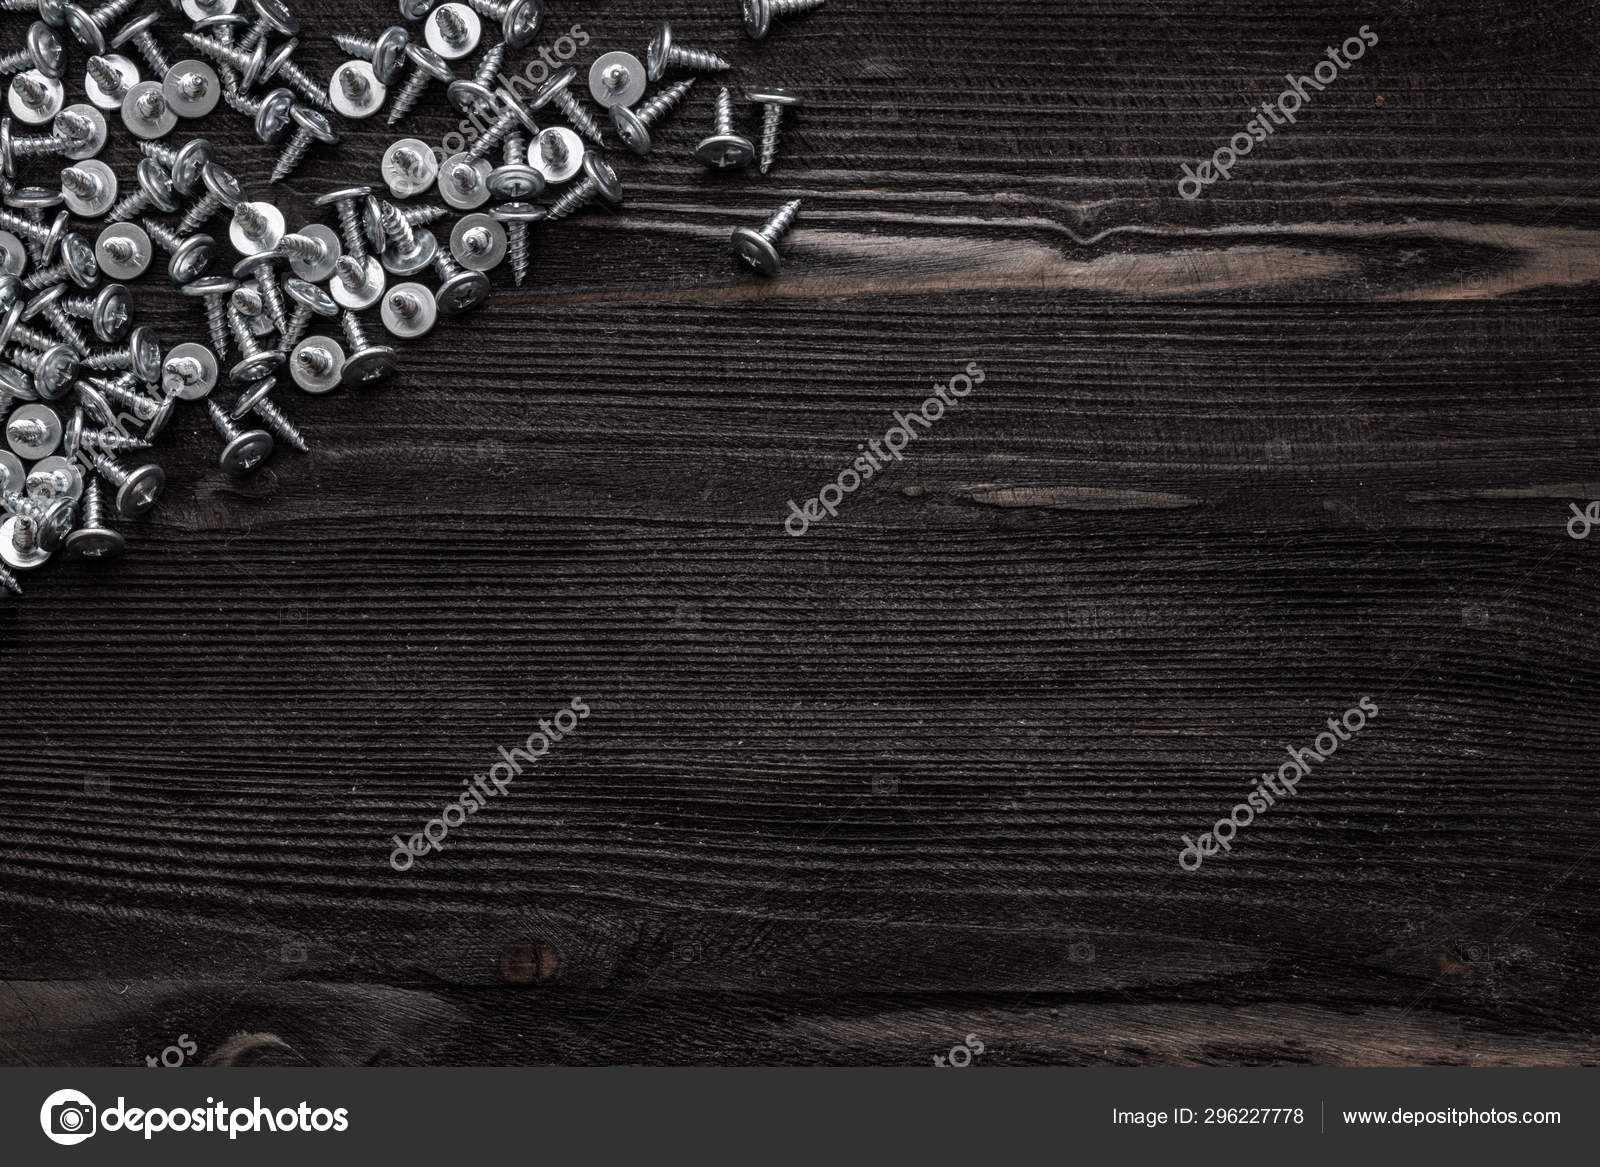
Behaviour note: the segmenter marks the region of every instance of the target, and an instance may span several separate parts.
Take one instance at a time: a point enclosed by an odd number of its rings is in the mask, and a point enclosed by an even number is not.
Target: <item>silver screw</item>
[[[730,238],[731,249],[735,256],[765,276],[775,276],[781,270],[782,260],[777,246],[791,228],[801,206],[801,200],[795,200],[786,204],[758,229],[744,227],[736,228]]]
[[[314,143],[332,144],[338,142],[338,136],[323,113],[301,107],[295,107],[289,113],[295,124],[294,133],[275,165],[272,174],[272,181],[278,182],[288,177],[298,166]]]
[[[277,436],[302,453],[309,453],[310,447],[299,430],[271,399],[270,394],[277,384],[274,378],[266,378],[247,389],[236,403],[232,412],[232,420],[237,422],[254,412]]]
[[[410,43],[404,51],[412,64],[412,71],[405,84],[397,95],[389,113],[388,124],[393,125],[403,118],[417,103],[430,81],[436,80],[448,84],[456,79],[448,64],[431,50]]]
[[[400,26],[392,26],[375,38],[365,38],[344,34],[334,34],[332,38],[339,48],[354,58],[365,60],[372,65],[381,84],[390,85],[397,79],[406,60],[404,51],[410,40],[408,31]]]
[[[774,89],[747,93],[748,100],[761,106],[763,110],[759,163],[759,172],[767,175],[777,157],[782,119],[786,109],[795,108],[802,104],[802,98],[788,90]]]
[[[734,109],[731,91],[726,87],[721,87],[717,101],[714,133],[702,141],[696,148],[696,156],[708,166],[720,169],[748,165],[754,156],[754,147],[748,139],[734,131]]]
[[[512,48],[523,48],[533,40],[542,21],[543,9],[543,0],[467,0],[468,6],[485,18],[501,20],[502,34]]]
[[[215,428],[226,444],[218,461],[221,468],[228,475],[241,476],[258,469],[272,453],[275,444],[271,433],[261,429],[242,431],[215,400],[207,400],[207,409]]]
[[[506,228],[508,239],[507,251],[516,287],[522,286],[526,277],[529,265],[529,225],[545,220],[548,213],[545,208],[526,202],[514,201],[500,204],[493,210],[493,217]]]
[[[547,221],[560,221],[599,198],[612,206],[620,206],[624,198],[620,181],[607,161],[599,153],[591,152],[584,157],[585,177],[573,186],[549,209]]]
[[[98,477],[91,476],[85,487],[82,502],[82,518],[77,530],[67,537],[64,548],[69,555],[96,560],[120,555],[125,548],[125,538],[105,524],[103,488]]]
[[[201,169],[201,179],[206,191],[189,209],[180,220],[178,231],[185,233],[195,231],[217,212],[224,209],[232,211],[242,199],[242,188],[234,176],[217,164],[208,162]]]
[[[650,81],[660,81],[669,69],[674,68],[703,73],[727,71],[732,68],[730,63],[715,53],[680,46],[675,43],[670,23],[663,21],[652,40],[647,53],[647,73]]]
[[[742,0],[742,10],[747,33],[752,39],[761,40],[768,34],[771,21],[805,13],[822,7],[826,0]]]
[[[96,55],[89,58],[87,64],[87,73],[107,96],[113,98],[120,102],[132,85],[125,80],[122,73],[105,57]]]
[[[225,277],[213,276],[195,280],[182,289],[185,294],[202,298],[212,346],[219,361],[227,358],[229,329],[227,315],[227,299],[238,286],[234,280]]]
[[[498,100],[492,88],[498,79],[509,46],[503,40],[493,45],[483,53],[470,79],[452,81],[447,90],[447,97],[454,108],[461,112],[470,114],[474,108],[480,105],[492,107]]]
[[[343,378],[346,383],[366,384],[380,380],[392,373],[397,363],[395,350],[389,346],[371,344],[360,321],[353,311],[345,310],[340,313],[340,322],[350,349],[343,364]]]
[[[200,276],[209,264],[214,246],[214,239],[209,235],[201,233],[181,234],[152,219],[146,218],[141,222],[148,236],[170,256],[169,276],[176,285],[183,285]]]
[[[249,325],[237,308],[230,306],[228,310],[228,322],[242,359],[230,371],[230,378],[236,382],[254,382],[271,373],[283,360],[283,353],[263,349],[251,331]]]
[[[134,19],[120,30],[109,42],[109,47],[114,49],[131,42],[156,75],[165,75],[170,69],[170,64],[161,48],[149,30],[158,21],[157,13]]]
[[[94,466],[103,478],[119,491],[114,504],[119,515],[126,520],[145,514],[154,504],[164,487],[164,473],[159,466],[152,463],[131,470],[109,453],[102,453],[94,459]]]
[[[671,85],[635,110],[619,105],[611,108],[610,116],[614,129],[626,145],[637,155],[644,156],[650,154],[653,144],[649,130],[684,99],[695,84],[695,77]]]
[[[94,53],[104,52],[106,47],[104,29],[134,7],[139,0],[114,0],[88,12],[74,4],[68,4],[65,9],[66,22],[69,29],[77,39]]]
[[[9,75],[33,68],[48,78],[58,79],[62,76],[64,61],[64,49],[57,34],[43,21],[35,21],[28,30],[25,47],[19,51],[0,57],[0,75]]]

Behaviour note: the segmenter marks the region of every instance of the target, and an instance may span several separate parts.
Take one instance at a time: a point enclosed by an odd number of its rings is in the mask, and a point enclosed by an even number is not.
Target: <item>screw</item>
[[[469,9],[453,3],[445,3],[434,9],[427,20],[426,32],[430,47],[448,59],[454,59],[466,56],[476,47],[481,33],[476,14]]]
[[[32,570],[49,560],[50,554],[40,543],[41,532],[39,519],[30,514],[15,514],[0,524],[0,559],[8,566],[16,570]]]
[[[449,205],[457,209],[471,209],[487,201],[491,194],[486,180],[491,171],[489,162],[466,153],[459,153],[448,158],[441,166],[437,183],[439,193]]]
[[[145,157],[153,160],[166,168],[170,176],[173,189],[185,197],[191,194],[201,181],[204,166],[211,160],[212,150],[209,141],[203,138],[192,138],[176,151],[164,144],[153,141],[140,141],[140,147]]]
[[[109,43],[110,48],[117,49],[130,42],[156,75],[166,75],[171,67],[163,51],[149,30],[158,22],[159,13],[150,13],[131,21],[116,33]]]
[[[541,128],[534,122],[531,111],[508,92],[501,95],[501,103],[506,107],[484,133],[465,151],[468,157],[474,159],[486,158],[489,154],[519,123],[532,134],[538,134]]]
[[[215,108],[223,92],[217,73],[209,64],[196,60],[183,60],[164,75],[162,84],[164,96],[177,115],[187,118],[199,118]]]
[[[392,85],[398,78],[406,60],[405,49],[410,42],[409,32],[401,26],[391,26],[375,38],[364,38],[343,34],[334,34],[332,38],[339,48],[353,57],[365,60],[372,65],[379,81],[385,86]]]
[[[277,250],[288,257],[292,268],[300,279],[312,282],[320,282],[329,278],[342,253],[337,234],[323,224],[311,224],[298,233],[283,234],[277,242]]]
[[[569,66],[552,76],[540,89],[532,104],[535,109],[541,108],[546,104],[553,102],[570,124],[596,145],[603,146],[604,141],[600,127],[594,118],[572,93],[569,88],[577,73],[576,68]]]
[[[782,88],[748,93],[746,99],[763,107],[759,168],[760,173],[767,174],[777,156],[782,119],[786,109],[797,107],[802,104],[802,99],[797,95]]]
[[[433,293],[423,285],[415,283],[404,283],[394,287],[384,299],[381,311],[382,321],[391,333],[404,339],[412,339],[425,334],[433,327],[437,314],[437,306]]]
[[[101,452],[110,454],[123,453],[144,452],[153,448],[153,444],[148,440],[134,437],[108,429],[85,432],[84,440],[87,444],[98,447]],[[160,426],[155,423],[147,427],[148,432],[159,432]]]
[[[62,155],[71,154],[77,150],[78,142],[64,133],[56,132],[49,135],[29,137],[15,137],[10,134],[10,118],[0,118],[0,168],[8,178],[15,174],[15,160],[33,157],[40,157],[53,154]],[[63,115],[58,115],[58,122]]]
[[[230,371],[230,378],[236,382],[254,382],[268,375],[283,362],[283,354],[275,350],[266,350],[262,348],[241,313],[231,305],[228,310],[228,320],[234,339],[242,358]]]
[[[92,90],[88,94],[97,104],[106,105],[109,101],[109,108],[119,108],[122,100],[128,91],[140,79],[129,61],[129,73],[125,74],[110,57],[96,55],[87,58],[85,91],[89,90],[88,81],[92,80],[107,101],[102,102]]]
[[[282,212],[270,203],[241,201],[235,205],[229,231],[230,242],[241,255],[254,255],[274,248],[284,232],[285,221]]]
[[[96,251],[101,268],[108,275],[118,279],[131,279],[143,274],[148,268],[150,257],[149,240],[142,228],[133,223],[113,223],[102,230],[97,240]]]
[[[162,366],[161,387],[168,399],[197,400],[208,396],[217,384],[219,372],[217,357],[203,345],[188,342],[175,347],[167,354]]]
[[[382,173],[392,195],[398,198],[408,198],[426,189],[433,184],[437,173],[437,164],[434,154],[427,144],[417,139],[399,139],[387,148],[382,163]]]
[[[343,348],[333,338],[322,336],[310,336],[299,342],[295,348],[291,360],[291,373],[297,385],[308,393],[321,394],[330,392],[341,384],[344,359]]]
[[[748,139],[734,132],[734,109],[732,96],[728,87],[721,87],[717,101],[714,133],[696,147],[696,156],[709,167],[720,168],[748,165],[754,155],[754,147]]]
[[[68,28],[78,40],[96,54],[105,52],[107,46],[104,33],[105,28],[135,6],[139,0],[114,0],[89,12],[76,4],[66,4],[63,13]]]
[[[211,343],[219,359],[226,359],[228,347],[228,325],[226,300],[239,285],[234,280],[219,276],[212,276],[195,280],[182,288],[183,294],[203,299]]]
[[[235,265],[232,274],[235,279],[241,280],[253,278],[269,313],[281,334],[287,331],[289,314],[273,269],[282,255],[275,251],[266,251],[245,258]]]
[[[790,17],[820,8],[827,0],[742,0],[743,17],[748,35],[753,39],[762,40],[768,33],[771,20]]]
[[[148,385],[159,381],[161,361],[161,343],[155,332],[146,325],[133,330],[125,347],[117,349],[99,350],[88,355],[82,360],[83,367],[102,372],[128,370]]]
[[[446,62],[431,50],[414,44],[407,44],[405,52],[412,64],[412,71],[405,84],[396,97],[389,114],[388,124],[394,125],[415,106],[430,81],[435,80],[448,84],[456,79]]]
[[[9,75],[31,69],[35,70],[47,78],[58,79],[62,76],[65,60],[64,50],[58,35],[44,21],[35,21],[29,28],[23,49],[0,58],[0,75]]]
[[[307,101],[321,109],[328,110],[332,109],[327,84],[311,77],[291,59],[299,42],[290,39],[271,54],[266,60],[259,77],[263,81],[276,77],[284,80]]]
[[[508,133],[504,141],[503,165],[492,170],[487,179],[488,190],[495,197],[517,200],[529,198],[542,192],[547,185],[545,177],[538,169],[527,165],[527,140],[521,133]]]
[[[14,575],[4,567],[0,567],[0,585],[13,594],[22,595],[22,588]]]
[[[394,371],[397,363],[397,353],[389,346],[371,344],[358,317],[349,309],[340,313],[340,322],[351,350],[346,356],[343,366],[343,381],[347,384],[368,384],[384,378]]]
[[[60,175],[63,196],[72,212],[82,218],[97,218],[107,212],[116,200],[117,186],[115,175],[106,164],[95,159],[89,159],[63,169]]]
[[[224,99],[235,111],[254,119],[254,131],[261,142],[270,144],[278,140],[291,125],[290,112],[294,106],[294,95],[288,88],[278,88],[270,91],[258,100],[237,92],[225,92]]]
[[[93,248],[76,235],[69,233],[61,238],[61,258],[56,264],[36,271],[21,283],[27,292],[36,292],[69,279],[80,288],[90,287],[98,280],[99,270]]]
[[[582,163],[586,176],[565,193],[550,209],[547,217],[548,221],[560,221],[599,198],[614,207],[622,205],[623,197],[620,181],[607,161],[600,154],[589,152]]]
[[[142,81],[129,89],[122,102],[121,109],[122,120],[131,133],[141,138],[156,138],[164,136],[176,126],[178,116],[167,100],[160,83],[155,81]]]
[[[34,71],[14,75],[11,82],[13,111],[20,118],[35,125],[48,120],[61,108],[64,92],[61,81],[48,78]]]
[[[635,154],[643,156],[650,154],[653,143],[649,131],[658,121],[679,104],[692,88],[696,79],[690,78],[671,85],[634,111],[622,105],[611,107],[610,118],[616,133]]]
[[[127,287],[119,283],[112,283],[103,287],[94,297],[62,297],[59,308],[69,316],[89,321],[97,339],[106,343],[114,342],[126,334],[131,318],[131,297]]]
[[[502,21],[502,36],[512,48],[525,48],[536,35],[542,21],[544,0],[467,0],[468,5],[481,16]]]
[[[63,284],[57,284],[36,296],[24,310],[23,319],[29,319],[36,314],[43,314],[61,340],[71,345],[80,355],[87,352],[90,347],[88,340],[64,310],[63,302],[67,287]]]
[[[127,221],[151,207],[169,213],[178,209],[178,196],[170,176],[156,160],[147,158],[140,161],[135,172],[140,188],[124,198],[109,211],[108,218],[112,223]],[[179,230],[190,230],[187,215]]]
[[[161,407],[162,403],[135,390],[136,379],[129,378],[125,380],[109,381],[102,379],[95,379],[94,384],[105,397],[130,411],[137,420],[147,423],[155,419]]]
[[[264,43],[257,43],[251,52],[242,51],[218,40],[191,32],[186,32],[182,35],[189,44],[220,65],[229,67],[239,72],[239,84],[242,89],[249,90],[258,82],[269,77]]]
[[[669,23],[663,20],[649,46],[647,54],[647,73],[650,81],[660,81],[669,68],[679,68],[696,72],[721,72],[731,69],[731,64],[716,54],[707,51],[685,48],[674,43],[672,31]]]
[[[256,19],[240,43],[242,48],[250,49],[270,32],[287,37],[297,36],[300,27],[298,19],[280,0],[250,0],[256,12]]]
[[[482,54],[471,78],[452,81],[447,89],[447,97],[453,107],[463,113],[470,114],[479,106],[492,108],[499,100],[492,88],[498,78],[509,46],[503,40],[493,45]]]
[[[733,254],[764,276],[775,276],[781,268],[782,260],[777,246],[792,227],[801,205],[801,200],[795,200],[786,204],[761,227],[755,230],[745,227],[736,228],[732,233],[730,241]]]
[[[458,219],[451,236],[451,255],[466,269],[478,271],[490,271],[500,263],[506,253],[507,241],[505,230],[493,216],[476,212]]]
[[[526,202],[514,201],[501,204],[494,209],[493,218],[505,227],[508,237],[508,254],[515,285],[519,287],[523,285],[529,266],[529,226],[544,220],[548,213],[545,208]]]
[[[371,207],[371,187],[357,186],[331,192],[316,199],[315,206],[334,206],[339,222],[346,254],[364,267],[368,256],[368,239],[376,214]],[[362,206],[367,223],[362,222],[357,209],[358,203]]]
[[[125,538],[105,525],[104,501],[100,480],[92,476],[86,485],[82,503],[82,520],[78,528],[67,537],[64,548],[69,555],[95,560],[118,556],[125,548]]]
[[[377,113],[387,97],[387,90],[378,80],[371,65],[364,61],[352,60],[344,63],[335,70],[330,87],[330,98],[335,109],[341,116],[354,119],[363,119]]]
[[[142,222],[146,232],[153,241],[170,255],[169,277],[174,284],[181,286],[200,276],[211,261],[214,240],[210,235],[202,233],[181,234],[147,217]]]
[[[30,242],[39,246],[39,258],[48,257],[66,233],[68,215],[66,211],[59,212],[54,222],[47,228],[42,221],[36,221],[4,211],[0,211],[0,226],[9,229]]]
[[[229,475],[243,476],[257,469],[273,452],[274,440],[271,434],[261,429],[242,431],[215,400],[207,400],[207,409],[216,430],[226,443],[219,460],[220,468]]]
[[[94,459],[94,466],[103,478],[119,491],[114,504],[119,516],[125,519],[135,518],[145,513],[154,505],[164,485],[164,473],[158,465],[151,463],[130,470],[108,453],[103,453]]]
[[[382,257],[383,264],[388,271],[406,275],[414,274],[429,265],[437,244],[429,231],[416,232],[394,204],[383,200],[378,205],[384,234],[387,242]]]
[[[265,378],[247,389],[236,402],[231,415],[233,422],[241,421],[252,412],[263,421],[280,438],[302,453],[310,453],[309,445],[298,429],[270,398],[270,394],[276,385],[276,378]]]
[[[325,115],[318,111],[297,106],[289,111],[297,129],[277,161],[272,173],[272,181],[278,182],[288,177],[298,166],[314,142],[332,144],[338,142],[338,137]]]
[[[434,255],[433,266],[441,281],[435,296],[438,310],[448,315],[456,315],[479,306],[488,298],[491,288],[488,277],[480,272],[464,270],[454,262],[447,249],[440,248]]]
[[[360,265],[348,254],[336,261],[334,277],[329,286],[334,299],[343,307],[359,309],[369,306],[382,294],[387,279],[377,257],[369,255],[365,265]]]
[[[290,278],[285,281],[284,291],[295,304],[286,326],[281,333],[280,351],[287,353],[295,347],[304,335],[314,315],[329,318],[335,317],[340,309],[328,294],[314,284],[298,278]]]

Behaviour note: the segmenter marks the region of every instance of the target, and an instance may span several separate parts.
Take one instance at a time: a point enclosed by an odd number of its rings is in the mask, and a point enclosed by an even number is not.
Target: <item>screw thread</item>
[[[272,182],[281,181],[289,176],[299,165],[309,151],[314,136],[303,127],[297,129],[275,165],[271,177]]]
[[[788,17],[817,9],[825,4],[827,0],[771,0],[770,9],[773,17],[778,18]]]
[[[777,155],[783,110],[780,105],[770,104],[764,107],[763,115],[759,164],[759,172],[763,174],[768,173],[775,160]]]
[[[188,43],[216,62],[230,66],[242,73],[248,70],[251,63],[250,54],[214,39],[191,32],[187,32],[182,35]]]
[[[40,109],[45,106],[49,96],[47,86],[24,73],[19,73],[12,78],[12,88],[22,104],[32,109]]]
[[[770,243],[776,246],[792,227],[802,204],[802,200],[794,200],[781,207],[759,230],[759,234]]]
[[[297,233],[288,233],[279,238],[278,250],[291,257],[313,263],[323,260],[326,254],[326,243],[322,239]]]
[[[520,120],[515,112],[508,111],[500,116],[467,150],[468,156],[474,158],[486,158]]]
[[[255,273],[257,284],[268,311],[278,328],[280,334],[286,331],[288,322],[288,311],[277,280],[271,271],[259,268]]]
[[[142,220],[142,224],[148,236],[165,251],[170,254],[178,249],[184,243],[187,233],[174,232],[170,227],[147,217]]]
[[[431,76],[426,70],[413,65],[412,71],[392,104],[388,118],[388,124],[393,125],[400,121],[417,103],[422,93],[427,86]]]
[[[253,406],[253,412],[263,420],[272,431],[300,452],[309,453],[310,447],[298,429],[269,398],[263,398]]]
[[[112,208],[107,217],[110,222],[128,221],[146,209],[150,204],[150,197],[141,189],[126,196]],[[180,226],[188,223],[188,215]],[[126,242],[124,239],[115,242]]]
[[[363,325],[354,312],[347,309],[340,312],[340,321],[342,328],[353,353],[369,347],[367,336]]]
[[[205,298],[204,303],[209,335],[219,360],[223,360],[227,357],[229,331],[226,313],[226,306],[221,295],[210,295]]]
[[[112,1],[99,7],[88,13],[89,19],[103,29],[133,8],[140,0],[110,0]]]
[[[508,239],[507,252],[513,275],[515,285],[519,287],[523,285],[529,266],[529,232],[527,223],[516,222],[508,225],[507,235]]]
[[[112,260],[119,264],[126,265],[135,264],[140,258],[139,249],[133,240],[120,237],[114,237],[104,241],[102,245]]]
[[[715,116],[715,134],[721,136],[731,135],[734,131],[734,108],[731,90],[725,86],[720,88],[717,98]]]
[[[168,105],[164,96],[159,90],[145,90],[136,97],[134,102],[135,108],[140,115],[152,121],[159,119],[168,110]]]
[[[275,72],[274,76],[283,78],[314,106],[324,110],[331,110],[332,107],[325,84],[319,84],[294,62],[285,60]]]
[[[547,216],[547,221],[558,221],[568,217],[592,201],[599,190],[599,185],[593,178],[586,176],[575,184],[551,207]]]
[[[325,376],[330,373],[333,367],[333,359],[331,354],[323,348],[315,346],[309,346],[299,350],[296,358],[300,364],[308,368],[320,376]]]
[[[181,73],[176,80],[176,86],[181,94],[188,100],[196,101],[206,92],[208,84],[203,74],[191,70]]]
[[[390,293],[388,302],[394,313],[404,320],[411,321],[417,318],[421,311],[421,301],[414,293],[404,290],[395,290]]]
[[[163,76],[170,70],[170,64],[162,49],[147,30],[135,37],[133,43],[155,74]]]
[[[138,452],[151,449],[153,445],[150,441],[112,430],[99,430],[90,435],[93,442],[106,452]]]
[[[38,531],[37,520],[28,514],[19,514],[13,527],[12,543],[16,551],[23,556],[31,555],[38,547]]]
[[[40,136],[25,138],[13,138],[12,143],[12,153],[17,158],[34,157],[63,152],[71,147],[72,141],[63,134],[52,134],[47,136]]]
[[[159,408],[158,403],[119,382],[98,382],[98,387],[106,397],[131,411],[139,421],[149,421],[155,416]]]
[[[308,306],[297,302],[285,326],[281,332],[281,341],[278,347],[280,351],[287,353],[292,350],[308,329],[314,311]]]
[[[92,199],[98,196],[102,188],[101,180],[95,173],[74,166],[62,169],[60,179],[63,189],[85,199]]]
[[[28,50],[23,50],[0,57],[0,74],[8,75],[22,71],[32,67],[32,55]]]
[[[473,81],[487,88],[492,87],[497,80],[508,50],[508,44],[502,40],[485,50],[473,74]]]
[[[71,320],[58,302],[45,308],[45,315],[63,341],[67,342],[80,356],[90,350],[90,344],[76,324]]]
[[[334,33],[332,37],[333,42],[350,57],[370,60],[377,50],[377,38],[360,37],[348,34]]]
[[[729,70],[733,67],[728,61],[713,52],[674,45],[667,55],[667,65],[699,72],[720,72]]]
[[[215,399],[209,399],[206,404],[209,415],[220,437],[226,442],[232,442],[242,436],[242,431],[233,422]]]
[[[509,166],[522,166],[527,164],[527,137],[518,131],[507,134],[503,142],[503,159],[505,164]]]
[[[563,90],[555,96],[555,103],[566,118],[582,135],[597,145],[604,145],[601,128],[588,110],[569,91]]]
[[[224,207],[223,199],[209,191],[192,205],[179,222],[178,231],[186,235],[196,230],[218,211]]]
[[[252,98],[240,92],[236,88],[231,90],[224,89],[223,99],[230,107],[245,117],[254,118],[260,110],[261,100]]]
[[[437,27],[442,39],[453,48],[458,48],[468,40],[468,27],[457,11],[446,6],[437,9]]]
[[[58,263],[34,272],[22,282],[22,288],[31,293],[39,292],[57,284],[66,282],[69,277],[69,266],[64,263]]]
[[[346,198],[339,201],[336,205],[336,210],[346,254],[364,269],[368,258],[367,243],[363,227],[358,218],[355,200]]]
[[[83,367],[100,372],[110,372],[129,368],[132,362],[130,352],[125,348],[95,350],[83,357],[80,362]]]
[[[126,484],[130,476],[130,471],[124,466],[111,453],[102,453],[94,458],[94,466],[110,485],[119,489]]]
[[[0,210],[0,225],[32,241],[43,243],[49,233],[40,224],[7,211]]]
[[[406,223],[413,227],[424,227],[438,220],[447,216],[450,212],[448,208],[434,204],[421,204],[400,209],[401,216]]]
[[[673,84],[648,100],[635,111],[636,116],[649,128],[654,126],[659,120],[679,104],[695,84],[695,79],[691,78]]]
[[[99,479],[91,477],[86,484],[82,501],[82,526],[89,528],[98,528],[104,526],[104,501]]]
[[[22,588],[14,575],[6,567],[0,566],[0,585],[13,594],[22,595]]]
[[[401,251],[412,251],[415,247],[415,234],[413,228],[392,202],[382,200],[380,204],[380,217],[386,237]]]
[[[267,233],[270,225],[266,217],[258,208],[248,201],[242,200],[233,207],[233,222],[238,225],[247,238],[257,240]]]
[[[19,323],[14,326],[11,336],[12,341],[26,345],[37,352],[53,347],[57,341],[39,332],[26,324]]]
[[[129,88],[122,75],[111,63],[101,56],[96,55],[88,58],[87,71],[105,93],[117,99],[122,98]]]
[[[367,100],[373,86],[364,73],[354,69],[346,69],[337,73],[341,89],[352,103],[359,104]]]
[[[248,359],[261,355],[262,349],[239,309],[230,306],[227,313],[229,325],[236,345],[242,358]]]
[[[509,10],[509,4],[495,0],[467,0],[468,6],[482,16],[493,19],[502,20]]]

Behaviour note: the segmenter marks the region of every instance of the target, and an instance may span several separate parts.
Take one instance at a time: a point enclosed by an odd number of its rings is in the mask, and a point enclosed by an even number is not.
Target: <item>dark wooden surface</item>
[[[582,21],[598,49],[643,47],[654,19],[738,62],[737,83],[786,83],[808,94],[774,175],[708,175],[688,154],[711,115],[703,84],[648,163],[621,161],[629,206],[540,232],[531,286],[405,350],[404,376],[380,390],[286,401],[317,447],[241,485],[220,478],[204,418],[191,412],[161,450],[172,488],[107,571],[51,566],[0,611],[0,1057],[9,1062],[137,1064],[188,1033],[207,1057],[238,1032],[275,1033],[290,1048],[246,1056],[325,1063],[925,1063],[973,1032],[987,1063],[1567,1063],[1596,1061],[1596,595],[1600,541],[1567,537],[1568,502],[1597,499],[1597,4],[840,0],[755,46],[737,30],[734,3],[550,2],[551,27]],[[574,694],[594,706],[582,731],[407,876],[388,868],[389,846]],[[1271,764],[1365,694],[1383,716],[1221,858],[1184,875],[1175,856]],[[802,540],[779,525],[891,420],[971,360],[989,380],[890,474]],[[1193,204],[1176,197],[1177,175],[1363,23],[1382,42],[1281,133]],[[761,284],[726,262],[726,232],[794,196],[808,200],[783,279]],[[368,122],[278,192],[294,204],[372,170],[390,132]],[[316,34],[389,22],[392,4],[298,2],[319,67],[333,59]],[[260,179],[271,157],[220,116],[206,127],[236,172]],[[176,338],[195,323],[155,289],[149,315]],[[413,128],[434,137],[449,127],[436,97]]]

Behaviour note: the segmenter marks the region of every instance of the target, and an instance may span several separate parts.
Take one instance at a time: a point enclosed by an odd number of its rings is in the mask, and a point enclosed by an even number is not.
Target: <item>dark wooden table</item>
[[[773,175],[707,173],[690,153],[710,122],[715,85],[701,84],[648,161],[619,157],[628,204],[538,232],[530,285],[408,347],[393,384],[321,399],[284,395],[316,447],[238,483],[218,474],[209,423],[191,409],[160,448],[171,488],[114,566],[49,565],[0,608],[0,1059],[138,1065],[186,1035],[205,1059],[242,1031],[281,1039],[244,1057],[323,1063],[923,1063],[975,1034],[985,1063],[1572,1063],[1597,1060],[1596,540],[1568,537],[1569,504],[1597,499],[1597,4],[1452,2],[1256,4],[1078,0],[841,0],[752,44],[732,3],[550,2],[550,27],[582,23],[597,50],[643,47],[656,20],[737,62],[736,85],[787,84],[807,94]],[[782,519],[970,361],[987,380],[893,465],[800,539]],[[580,728],[404,875],[390,850],[574,696],[593,709]],[[273,153],[221,114],[204,127],[230,167],[303,218],[310,197],[373,174],[390,129],[365,122],[280,188],[263,186]],[[1363,24],[1381,41],[1200,199],[1179,197],[1181,176]],[[1178,852],[1363,695],[1382,715],[1194,874]],[[807,200],[781,280],[734,271],[726,235],[794,197]],[[388,24],[393,4],[298,0],[310,65],[332,66],[326,32]],[[172,339],[200,339],[193,309],[151,280],[140,311]],[[453,124],[436,92],[406,129],[432,140]]]

